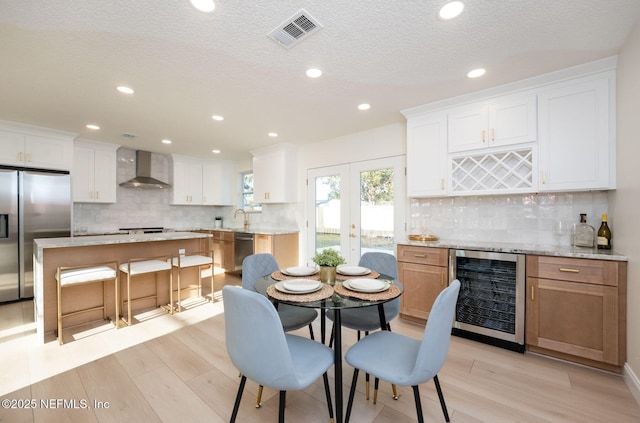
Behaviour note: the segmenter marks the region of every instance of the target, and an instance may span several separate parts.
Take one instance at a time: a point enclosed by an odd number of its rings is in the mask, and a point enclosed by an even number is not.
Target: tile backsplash
[[[488,196],[453,197],[424,199],[410,198],[410,223],[409,234],[419,234],[427,232],[448,240],[481,241],[552,245],[570,245],[569,230],[572,224],[579,221],[579,213],[587,213],[588,224],[597,229],[600,225],[602,214],[608,211],[608,193],[601,191],[587,192]],[[558,222],[563,222],[563,231],[556,231]]]

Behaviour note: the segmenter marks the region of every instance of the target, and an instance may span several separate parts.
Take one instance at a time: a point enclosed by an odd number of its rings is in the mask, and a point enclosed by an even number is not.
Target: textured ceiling
[[[247,1],[217,0],[215,12],[206,15],[194,9],[187,0],[0,0],[0,119],[76,132],[83,138],[99,140],[152,151],[234,159],[249,158],[249,150],[277,142],[310,143],[405,120],[400,110],[617,54],[640,13],[640,0],[466,0],[462,16],[446,23],[436,18],[437,9],[447,1],[416,0],[324,1],[259,0]],[[324,25],[321,30],[287,51],[268,38],[266,34],[302,8]],[[486,76],[472,81],[465,77],[466,71],[479,66],[487,68]],[[325,74],[314,81],[303,74],[308,67],[319,67]],[[117,85],[131,86],[137,93],[127,97],[114,90]],[[85,128],[86,123],[96,123],[102,127],[96,133]],[[364,113],[355,107],[364,101],[373,105]],[[224,122],[215,122],[210,118],[214,114],[224,115]],[[174,140],[170,147],[159,143],[164,137]],[[281,134],[276,140],[267,136],[269,130]],[[123,132],[137,135],[133,140],[122,137]],[[212,148],[223,150],[220,156],[211,155]]]

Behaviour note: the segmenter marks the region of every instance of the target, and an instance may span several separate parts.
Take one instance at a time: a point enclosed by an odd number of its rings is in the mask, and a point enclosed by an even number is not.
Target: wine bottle
[[[612,249],[611,237],[612,237],[610,228],[608,227],[607,220],[607,214],[602,214],[602,222],[600,227],[597,233],[597,245],[598,249]]]

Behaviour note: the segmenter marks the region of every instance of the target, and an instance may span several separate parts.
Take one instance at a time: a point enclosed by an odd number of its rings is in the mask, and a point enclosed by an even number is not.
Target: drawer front
[[[416,246],[398,245],[397,251],[398,255],[397,260],[401,262],[432,265],[445,267],[448,266],[448,249]]]
[[[534,277],[545,279],[559,280],[603,285],[618,286],[618,263],[613,261],[586,259],[579,259],[559,257],[539,256],[527,256],[527,275]]]
[[[212,231],[212,236],[214,240],[225,241],[234,241],[234,233],[230,231]]]

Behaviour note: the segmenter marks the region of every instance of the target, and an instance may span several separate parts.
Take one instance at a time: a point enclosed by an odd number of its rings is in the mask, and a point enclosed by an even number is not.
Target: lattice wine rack
[[[470,192],[475,193],[487,191],[505,191],[512,192],[523,191],[528,192],[533,189],[533,159],[532,148],[514,151],[498,152],[469,156],[455,157],[451,159],[452,172],[451,191],[457,193]]]

